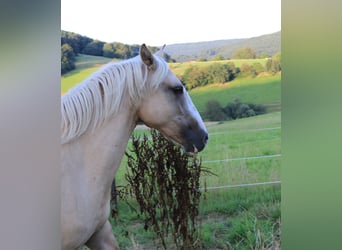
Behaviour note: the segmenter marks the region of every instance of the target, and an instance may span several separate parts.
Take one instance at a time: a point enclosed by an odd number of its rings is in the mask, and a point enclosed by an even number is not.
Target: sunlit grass
[[[246,103],[263,104],[276,104],[280,109],[281,101],[281,76],[282,75],[278,74],[273,76],[267,76],[252,78],[248,78],[236,79],[230,82],[223,84],[213,84],[200,87],[193,89],[189,93],[195,105],[200,112],[203,112],[205,108],[206,102],[210,100],[216,100],[224,107],[229,102],[233,102],[234,98],[239,98],[242,102]]]

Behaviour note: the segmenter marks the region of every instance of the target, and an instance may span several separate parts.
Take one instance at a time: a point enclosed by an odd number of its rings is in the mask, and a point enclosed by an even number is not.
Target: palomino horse
[[[62,97],[61,106],[62,117],[61,122],[61,161],[62,165],[61,186],[61,224],[62,250],[76,249],[84,244],[92,249],[118,249],[109,221],[111,184],[121,161],[128,141],[136,125],[137,121],[142,120],[148,127],[155,128],[174,141],[184,146],[185,150],[189,152],[200,152],[205,146],[208,139],[208,134],[200,116],[183,85],[169,69],[167,63],[160,57],[159,53],[163,53],[163,49],[153,56],[144,44],[140,47],[140,55],[128,60],[117,63],[109,63],[89,78],[71,90]]]

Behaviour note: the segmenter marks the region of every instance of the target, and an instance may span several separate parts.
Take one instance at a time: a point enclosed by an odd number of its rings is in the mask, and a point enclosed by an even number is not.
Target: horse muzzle
[[[186,152],[193,153],[197,153],[202,151],[206,145],[208,141],[208,132],[202,129],[198,129],[200,130],[188,130],[182,133],[185,139],[185,140],[183,144],[184,148],[185,148]]]

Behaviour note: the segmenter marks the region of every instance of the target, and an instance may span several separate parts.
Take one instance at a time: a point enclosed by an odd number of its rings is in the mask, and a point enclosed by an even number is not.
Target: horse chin
[[[189,150],[186,150],[186,154],[190,156],[194,156],[195,155],[199,152],[197,148],[195,148],[197,147],[193,145],[192,150],[190,147]]]
[[[187,143],[184,145],[183,143],[183,146],[186,152],[190,154],[196,154],[204,149],[205,145],[204,143],[196,146],[195,144],[191,143]]]
[[[191,155],[196,154],[201,151],[204,147],[206,145],[200,146],[200,151],[194,144],[185,142],[175,138],[174,139],[169,137],[168,137],[172,142],[182,147],[184,147],[183,148],[187,154]]]

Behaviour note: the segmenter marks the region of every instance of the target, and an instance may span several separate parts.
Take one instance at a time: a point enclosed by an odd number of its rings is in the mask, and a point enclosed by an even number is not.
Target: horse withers
[[[62,117],[61,123],[61,237],[62,250],[76,249],[84,244],[91,249],[119,249],[114,236],[108,219],[110,211],[110,197],[111,185],[124,154],[129,139],[136,125],[137,121],[141,120],[148,126],[156,129],[169,138],[183,146],[187,152],[197,153],[204,149],[208,139],[208,133],[199,114],[182,83],[169,69],[167,64],[162,58],[163,49],[153,55],[144,44],[140,48],[140,54],[134,58],[117,63],[112,62],[107,64],[87,79],[72,89],[62,97],[61,104]]]

